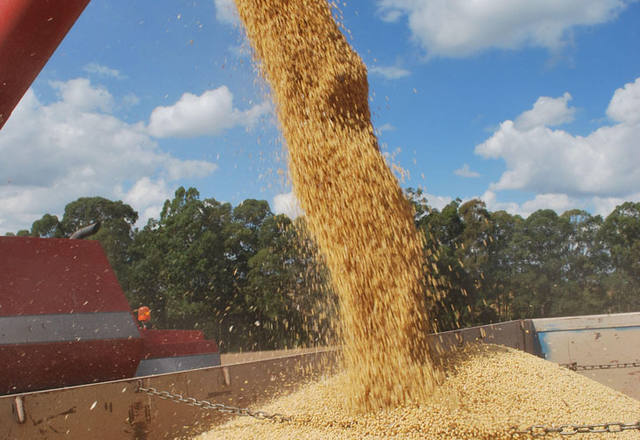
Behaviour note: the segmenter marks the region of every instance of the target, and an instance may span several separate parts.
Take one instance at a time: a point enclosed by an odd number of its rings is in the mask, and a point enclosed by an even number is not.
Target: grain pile
[[[236,0],[238,10],[265,77],[272,88],[284,137],[288,147],[290,172],[296,194],[306,215],[307,225],[331,273],[333,286],[339,298],[347,395],[352,409],[363,410],[425,401],[434,387],[433,372],[427,361],[426,334],[431,330],[425,310],[423,284],[423,242],[414,225],[412,211],[379,151],[370,118],[366,67],[338,29],[326,0]]]
[[[573,372],[523,352],[498,346],[484,345],[468,348],[448,361],[451,367],[443,385],[460,396],[460,404],[450,405],[432,400],[420,405],[383,409],[355,416],[349,415],[341,397],[341,387],[346,377],[340,376],[306,386],[295,393],[271,403],[264,408],[269,411],[295,415],[292,423],[276,423],[240,418],[199,437],[199,440],[222,439],[226,440],[275,439],[360,439],[499,440],[512,438],[510,427],[527,428],[533,425],[583,424],[620,421],[633,422],[639,418],[640,402]],[[614,434],[589,434],[589,439],[623,440],[640,438],[637,430]],[[545,438],[565,438],[556,434]]]

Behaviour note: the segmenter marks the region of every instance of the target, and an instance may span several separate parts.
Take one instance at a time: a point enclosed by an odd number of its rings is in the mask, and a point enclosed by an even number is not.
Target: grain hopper
[[[84,438],[98,431],[103,438],[157,439],[186,437],[209,429],[240,413],[239,408],[254,407],[274,396],[292,391],[303,381],[332,368],[336,352],[330,349],[314,349],[299,353],[263,353],[259,360],[164,374],[34,392],[13,394],[0,397],[0,437],[14,439],[64,439]],[[518,320],[430,335],[433,350],[449,350],[467,343],[484,342],[512,347],[559,363],[636,399],[640,398],[640,348],[636,343],[640,334],[640,313]],[[177,395],[212,404],[204,409],[178,401]],[[156,390],[165,397],[141,392],[141,388]],[[225,408],[230,414],[218,411]]]

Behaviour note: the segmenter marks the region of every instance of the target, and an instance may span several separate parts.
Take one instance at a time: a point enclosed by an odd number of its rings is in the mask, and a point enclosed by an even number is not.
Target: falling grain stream
[[[434,386],[424,336],[430,331],[424,305],[422,255],[423,242],[413,223],[412,211],[379,150],[370,120],[366,67],[350,47],[334,21],[328,6],[324,1],[241,1],[237,5],[265,77],[272,88],[280,122],[289,153],[289,167],[296,194],[305,213],[308,226],[331,272],[333,285],[339,296],[340,316],[345,371],[349,377],[351,404],[356,408],[367,409],[422,400]]]

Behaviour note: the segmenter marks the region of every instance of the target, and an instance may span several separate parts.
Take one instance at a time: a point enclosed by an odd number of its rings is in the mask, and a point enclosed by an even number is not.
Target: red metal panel
[[[140,331],[143,341],[143,353],[142,358],[145,359],[181,356],[200,354],[214,353],[218,353],[218,345],[213,341],[205,340],[204,335],[201,331],[177,330],[151,330],[143,329]]]
[[[160,358],[182,356],[201,354],[218,353],[218,348],[214,341],[204,341],[196,341],[180,343],[153,345],[144,344],[142,359]]]
[[[0,5],[0,129],[4,124],[12,111],[86,6],[90,0],[1,0]]]
[[[99,243],[91,240],[48,239],[22,237],[0,237],[0,258],[2,266],[0,273],[0,316],[129,311],[129,306],[115,276]]]
[[[140,338],[135,339],[102,340],[54,343],[10,345],[0,346],[0,394],[7,394],[120,379],[134,376],[139,361],[142,342]]]
[[[197,341],[200,340],[204,340],[204,335],[202,331],[194,330],[169,330],[147,329],[141,329],[140,332],[146,343],[153,344],[160,344],[173,343]]]

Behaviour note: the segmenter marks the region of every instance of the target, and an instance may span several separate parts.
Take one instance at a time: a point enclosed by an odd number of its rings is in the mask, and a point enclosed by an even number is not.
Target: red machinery
[[[22,237],[0,237],[0,341],[0,395],[145,375],[171,372],[221,364],[217,346],[213,341],[205,340],[202,331],[154,330],[138,327],[125,297],[99,243],[95,241]]]
[[[86,6],[90,0],[2,0],[0,4],[0,130],[17,104]]]

